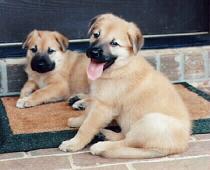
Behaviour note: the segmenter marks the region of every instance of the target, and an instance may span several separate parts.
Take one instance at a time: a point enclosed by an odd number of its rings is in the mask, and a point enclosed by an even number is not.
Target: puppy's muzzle
[[[95,47],[91,47],[87,49],[86,53],[89,58],[94,59],[94,61],[99,63],[103,63],[108,61],[108,58],[104,56],[103,55],[103,50],[100,48]]]
[[[102,54],[104,53],[103,52],[102,48],[98,47],[91,47],[87,49],[86,54],[87,56],[93,60],[98,63],[105,63],[113,61],[117,58],[111,55],[107,56]]]
[[[48,55],[38,55],[34,56],[31,62],[31,66],[32,70],[40,73],[44,73],[54,70],[55,66],[55,62],[51,61]]]

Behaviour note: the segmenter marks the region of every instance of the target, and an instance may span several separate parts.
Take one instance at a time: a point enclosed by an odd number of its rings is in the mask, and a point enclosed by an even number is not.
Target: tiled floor
[[[183,154],[170,156],[162,158],[142,160],[138,159],[107,159],[100,157],[91,155],[88,149],[79,152],[73,153],[65,153],[60,151],[56,148],[36,150],[35,151],[14,153],[2,154],[0,156],[0,169],[3,170],[53,170],[76,169],[111,170],[140,170],[138,169],[153,170],[210,170],[210,134],[205,134],[203,135],[196,135],[192,136],[189,142],[189,149],[185,152]]]
[[[139,170],[143,169],[148,170],[210,170],[210,134],[204,134],[200,135],[196,135],[192,136],[189,142],[189,147],[187,151],[182,154],[170,156],[162,158],[142,160],[138,159],[107,159],[100,157],[91,155],[89,152],[88,147],[82,151],[74,153],[65,153],[60,151],[56,148],[36,150],[35,151],[14,153],[0,154],[0,170],[62,170],[73,169],[78,170],[82,169],[101,170]],[[203,83],[194,83],[193,85],[209,93],[210,91],[210,81]]]

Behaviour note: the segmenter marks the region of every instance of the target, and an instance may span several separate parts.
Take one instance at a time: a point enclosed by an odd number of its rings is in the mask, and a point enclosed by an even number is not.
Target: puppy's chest
[[[91,84],[91,94],[94,98],[94,96],[104,101],[110,101],[115,102],[115,100],[119,100],[118,99],[121,95],[123,92],[125,88],[126,87],[124,87],[117,82],[104,80],[104,81],[95,82]]]
[[[47,85],[44,80],[40,79],[38,83],[39,88],[43,88],[47,86]]]
[[[41,78],[35,79],[34,80],[40,89],[46,87],[47,85],[47,83],[46,83],[44,78],[40,77]]]

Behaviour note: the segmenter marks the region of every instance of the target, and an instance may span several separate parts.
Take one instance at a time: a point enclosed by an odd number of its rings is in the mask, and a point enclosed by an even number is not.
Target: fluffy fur
[[[117,58],[114,64],[103,72],[102,76],[96,80],[91,82],[91,87],[89,99],[83,99],[83,102],[88,102],[88,107],[86,111],[86,116],[82,115],[81,117],[69,119],[69,124],[74,126],[80,126],[79,131],[73,139],[64,142],[60,145],[60,149],[64,151],[76,151],[85,147],[100,130],[106,136],[109,141],[100,142],[93,145],[90,149],[92,154],[112,158],[148,158],[159,157],[182,152],[187,148],[188,141],[190,134],[191,124],[188,112],[181,98],[169,81],[164,75],[154,69],[140,54],[139,50],[143,43],[143,38],[141,32],[135,24],[124,20],[111,14],[106,14],[95,17],[90,26],[90,44],[102,47],[104,55],[115,55]],[[121,128],[121,133],[117,133],[104,129],[114,118]],[[114,39],[120,46],[111,46],[110,43]],[[100,31],[100,36],[96,38],[94,34]]]
[[[66,50],[68,46],[68,39],[61,34],[57,32],[49,31],[42,31],[34,30],[27,36],[26,40],[23,45],[24,48],[27,48],[27,62],[25,70],[28,76],[28,79],[21,91],[20,98],[17,102],[16,106],[19,108],[32,107],[40,104],[58,101],[66,99],[71,95],[80,92],[87,93],[89,88],[88,81],[86,74],[86,69],[88,62],[88,60],[85,54]],[[31,62],[34,56],[38,53],[48,54],[49,47],[55,51],[51,54],[48,55],[51,61],[55,62],[55,69],[51,71],[45,73],[41,73],[31,70]],[[31,50],[36,46],[38,51],[35,53]]]

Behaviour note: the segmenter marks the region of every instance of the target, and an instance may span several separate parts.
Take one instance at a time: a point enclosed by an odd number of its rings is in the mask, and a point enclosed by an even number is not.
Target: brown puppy
[[[24,48],[27,48],[27,64],[25,70],[28,76],[28,80],[22,89],[20,94],[20,98],[17,102],[16,107],[21,108],[30,107],[45,103],[58,101],[66,99],[71,95],[75,93],[82,92],[86,93],[88,90],[88,81],[86,73],[86,69],[88,62],[88,60],[85,54],[66,50],[68,46],[68,39],[61,34],[57,32],[49,31],[42,31],[34,30],[28,35],[26,40],[23,45]]]
[[[92,59],[87,70],[88,77],[92,80],[91,84],[90,97],[87,110],[86,117],[83,115],[78,118],[70,119],[70,123],[74,125],[81,125],[78,132],[74,138],[64,142],[60,145],[60,149],[64,151],[75,151],[84,148],[100,130],[110,141],[100,142],[93,145],[90,149],[91,153],[95,155],[100,155],[112,158],[146,158],[159,157],[182,152],[186,149],[190,133],[191,124],[187,110],[182,100],[174,88],[170,83],[165,76],[155,70],[138,52],[143,44],[143,38],[141,33],[136,25],[111,14],[105,14],[97,17],[92,21],[90,28],[90,47],[87,51],[87,55]],[[121,133],[117,133],[107,130],[101,130],[108,125],[114,118],[122,129]]]

